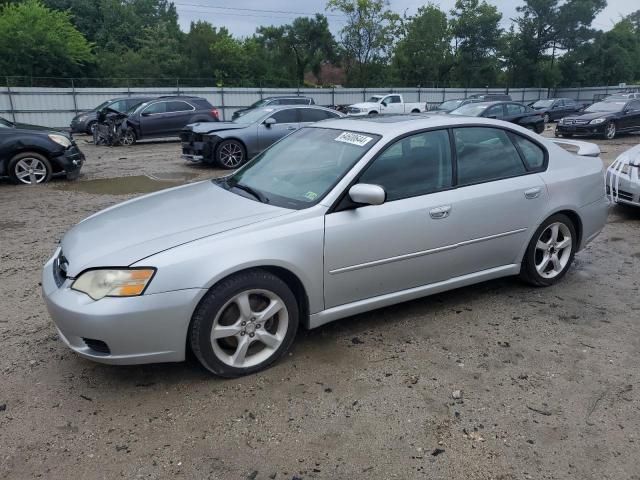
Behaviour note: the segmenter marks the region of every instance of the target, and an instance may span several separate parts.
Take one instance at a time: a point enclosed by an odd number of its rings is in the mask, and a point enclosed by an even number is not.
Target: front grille
[[[68,262],[61,251],[58,257],[54,261],[53,270],[54,280],[57,286],[61,287],[64,282],[67,278],[67,274]]]
[[[613,195],[616,196],[621,199],[629,201],[633,201],[633,194],[629,192],[626,191],[613,189]],[[611,195],[611,190],[609,186],[606,187],[607,194]]]
[[[109,348],[107,344],[103,341],[94,339],[83,338],[84,343],[91,349],[98,353],[105,354],[109,355],[111,353]]]
[[[202,134],[200,134],[192,132],[181,132],[180,135],[181,141],[187,143],[197,142],[201,142],[202,140]]]
[[[585,125],[589,124],[589,120],[585,120],[575,119],[569,122],[570,124],[579,125]]]

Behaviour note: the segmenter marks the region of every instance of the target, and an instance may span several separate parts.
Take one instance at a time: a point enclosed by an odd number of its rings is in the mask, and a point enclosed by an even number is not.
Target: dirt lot
[[[82,145],[88,159],[78,182],[55,181],[40,187],[17,187],[0,182],[0,478],[64,479],[163,478],[232,479],[564,479],[640,479],[640,323],[640,211],[614,207],[603,235],[577,256],[575,265],[562,284],[550,289],[533,289],[512,278],[491,282],[379,310],[299,334],[292,354],[264,373],[232,381],[212,378],[194,362],[136,367],[107,367],[78,358],[59,341],[39,294],[40,270],[64,231],[85,216],[144,191],[215,175],[221,172],[187,165],[178,158],[178,143],[155,142],[122,149]],[[606,161],[640,141],[639,135],[601,143]],[[144,174],[166,179],[164,183],[136,176]],[[462,399],[451,398],[454,390],[462,390]],[[132,176],[128,181],[105,179]]]

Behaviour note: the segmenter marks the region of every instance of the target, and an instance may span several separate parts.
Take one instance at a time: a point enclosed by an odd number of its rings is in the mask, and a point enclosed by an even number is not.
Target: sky
[[[289,23],[296,17],[317,12],[327,15],[332,32],[337,35],[344,24],[343,17],[335,12],[325,11],[326,0],[300,0],[296,2],[288,0],[173,0],[177,7],[181,28],[187,32],[192,21],[205,20],[218,27],[225,26],[234,36],[243,37],[252,35],[257,27],[263,25],[280,25]],[[640,8],[639,0],[608,0],[608,6],[594,21],[594,27],[608,31],[619,18]],[[497,6],[503,15],[502,26],[506,28],[510,25],[509,19],[517,16],[516,7],[524,2],[517,0],[487,0],[492,4]],[[418,7],[428,2],[419,0],[390,0],[390,8],[401,14],[406,11],[408,15],[414,14]],[[447,12],[453,7],[455,0],[444,0],[432,2]]]

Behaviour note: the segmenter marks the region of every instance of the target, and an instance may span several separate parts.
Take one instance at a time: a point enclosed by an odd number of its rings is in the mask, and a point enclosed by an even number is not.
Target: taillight
[[[215,118],[219,120],[219,113],[218,109],[214,108],[212,108],[211,113]]]

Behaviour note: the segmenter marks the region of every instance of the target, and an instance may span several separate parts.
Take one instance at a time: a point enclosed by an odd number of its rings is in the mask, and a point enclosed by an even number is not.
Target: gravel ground
[[[122,368],[101,365],[77,357],[59,341],[40,297],[39,278],[42,266],[64,231],[87,215],[145,191],[218,175],[221,171],[187,165],[179,159],[177,143],[155,142],[121,149],[81,145],[88,159],[78,182],[59,180],[37,187],[16,187],[0,180],[0,478],[93,479],[133,478],[262,479],[594,479],[640,479],[637,457],[640,446],[640,294],[640,211],[613,207],[606,229],[577,259],[563,283],[549,289],[533,289],[512,278],[494,281],[367,313],[308,332],[300,332],[291,354],[266,372],[236,380],[213,379],[194,362]],[[607,162],[640,140],[636,134],[600,144]],[[164,180],[148,180],[142,173]]]

